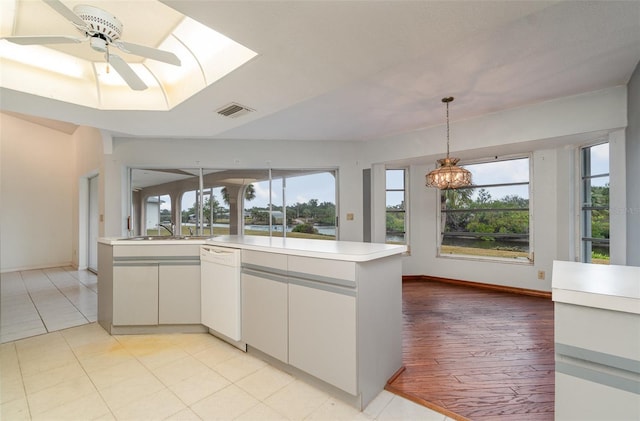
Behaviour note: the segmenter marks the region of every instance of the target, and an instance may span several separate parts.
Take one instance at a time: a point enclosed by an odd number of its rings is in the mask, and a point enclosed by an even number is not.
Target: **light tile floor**
[[[3,331],[5,317],[12,322],[6,324],[14,337],[33,336],[0,344],[0,420],[145,420],[160,419],[183,420],[396,420],[450,420],[443,415],[385,391],[381,392],[362,412],[240,350],[208,334],[126,335],[111,336],[95,322],[95,303],[93,310],[88,304],[91,296],[82,287],[96,293],[95,275],[64,268],[5,274],[1,276]],[[81,319],[70,315],[69,303],[85,317],[82,325],[64,329],[64,325]],[[39,317],[34,319],[32,306]],[[12,309],[21,315],[14,317]]]
[[[2,343],[97,321],[97,276],[89,271],[80,271],[67,267],[4,273],[0,275],[0,342]]]

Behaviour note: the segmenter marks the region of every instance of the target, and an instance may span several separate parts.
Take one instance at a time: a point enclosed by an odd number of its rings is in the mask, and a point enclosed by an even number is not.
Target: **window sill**
[[[465,260],[481,262],[511,264],[529,266],[534,266],[534,260],[526,258],[511,258],[476,256],[471,255],[453,254],[442,254],[438,252],[435,258],[439,258],[455,260]]]

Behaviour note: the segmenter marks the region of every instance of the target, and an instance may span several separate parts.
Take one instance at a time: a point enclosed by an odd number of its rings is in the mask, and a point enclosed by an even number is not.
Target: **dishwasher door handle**
[[[202,246],[201,249],[206,252],[208,253],[221,254],[232,254],[237,252],[234,250],[224,250],[217,248],[211,248],[204,246]]]
[[[200,256],[202,261],[208,261],[213,263],[217,263],[226,265],[239,266],[240,262],[240,250],[235,249],[231,249],[225,250],[224,248],[201,246]]]

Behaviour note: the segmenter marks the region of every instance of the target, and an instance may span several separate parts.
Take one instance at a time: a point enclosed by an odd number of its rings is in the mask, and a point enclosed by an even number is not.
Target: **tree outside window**
[[[468,187],[440,191],[440,240],[439,255],[453,255],[529,261],[531,256],[530,243],[529,157],[464,165],[471,172],[474,184]]]
[[[609,264],[610,258],[609,245],[610,241],[609,234],[610,217],[609,206],[609,143],[601,143],[601,144],[585,147],[580,150],[581,161],[581,260],[588,263]]]
[[[386,169],[386,233],[385,242],[391,244],[407,244],[407,229],[406,206],[406,169]]]

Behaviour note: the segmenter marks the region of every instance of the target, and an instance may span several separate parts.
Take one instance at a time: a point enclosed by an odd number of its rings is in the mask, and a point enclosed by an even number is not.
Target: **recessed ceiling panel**
[[[51,44],[51,38],[43,45],[22,45],[22,40],[0,40],[0,63],[2,70],[1,87],[102,110],[169,110],[234,70],[255,56],[255,52],[155,0],[101,1],[97,0],[61,1],[55,9],[41,0],[1,0],[0,7],[2,37],[55,36],[86,38],[84,42],[68,44]],[[93,41],[102,35],[89,32],[87,37],[57,10],[66,8],[71,12],[77,4],[86,4],[106,11],[116,17],[123,25],[121,41],[146,47],[167,51],[178,57],[181,62],[179,66],[125,52],[115,44],[98,40],[113,58],[108,61],[105,53],[93,49]],[[120,73],[131,68],[132,75],[126,78]]]

